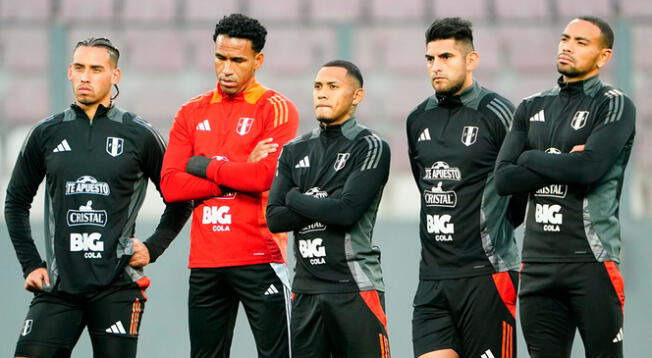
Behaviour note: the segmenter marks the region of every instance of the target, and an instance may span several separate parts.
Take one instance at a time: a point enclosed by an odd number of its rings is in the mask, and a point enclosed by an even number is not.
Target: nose
[[[228,76],[232,74],[233,72],[233,67],[230,61],[227,60],[226,62],[225,60],[222,69],[222,74],[226,76]]]

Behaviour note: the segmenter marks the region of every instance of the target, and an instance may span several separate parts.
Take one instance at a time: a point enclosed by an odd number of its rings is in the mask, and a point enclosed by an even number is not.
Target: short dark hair
[[[581,16],[576,18],[578,19],[589,22],[593,24],[599,28],[601,32],[602,36],[603,47],[605,48],[612,49],[614,42],[615,38],[614,33],[612,29],[608,23],[600,18],[592,16]]]
[[[356,65],[349,61],[343,60],[332,60],[321,66],[324,67],[339,67],[343,68],[347,70],[347,75],[354,77],[358,81],[361,88],[363,87],[363,78],[360,69]]]
[[[225,16],[216,24],[213,36],[213,41],[215,41],[218,35],[225,35],[229,37],[245,39],[250,40],[252,44],[252,48],[254,52],[259,53],[265,45],[267,32],[266,28],[257,20],[238,13]]]
[[[80,47],[100,47],[104,48],[108,51],[110,59],[113,65],[117,67],[120,54],[119,50],[113,45],[109,39],[105,38],[100,38],[90,37],[86,39],[78,42],[74,48],[73,53]]]
[[[433,41],[439,40],[452,39],[467,44],[472,51],[474,49],[473,42],[472,24],[470,21],[462,19],[458,17],[449,17],[436,20],[429,26],[425,33],[426,44]]]

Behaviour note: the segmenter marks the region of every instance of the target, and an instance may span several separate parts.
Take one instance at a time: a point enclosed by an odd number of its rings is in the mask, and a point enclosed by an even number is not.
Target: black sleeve
[[[406,127],[408,147],[408,153],[410,166],[413,177],[418,187],[419,183],[419,169],[417,163],[415,159],[414,146],[414,139],[412,138],[411,121],[411,116],[416,112],[413,112],[406,122]]]
[[[287,194],[292,188],[296,186],[292,178],[291,171],[291,167],[288,163],[288,151],[284,148],[279,156],[276,173],[270,191],[266,212],[266,217],[268,226],[271,232],[275,233],[292,231],[297,230],[314,222],[315,221],[301,215],[287,207],[285,203],[285,198]]]
[[[293,210],[307,217],[328,225],[336,225],[348,227],[356,223],[369,208],[372,202],[380,193],[388,178],[390,159],[389,145],[376,136],[367,136],[360,143],[364,150],[356,150],[355,166],[351,174],[347,179],[340,193],[328,198],[318,198],[301,193],[297,188],[289,191],[286,197],[286,205]]]
[[[39,141],[40,135],[39,127],[35,127],[28,135],[18,156],[7,190],[5,205],[5,218],[11,240],[25,277],[35,269],[46,266],[39,253],[32,237],[29,217],[31,204],[40,184],[45,176],[46,171],[42,149]]]
[[[495,183],[496,191],[501,195],[505,195],[530,192],[550,183],[554,183],[550,179],[516,163],[522,152],[527,148],[528,139],[527,134],[527,127],[525,111],[525,103],[523,102],[517,108],[511,130],[507,134],[501,147],[496,161],[495,176]]]
[[[620,93],[608,98],[600,107],[594,127],[585,144],[583,152],[554,154],[536,150],[530,150],[522,153],[518,160],[519,165],[541,174],[549,177],[562,184],[589,184],[595,182],[601,178],[613,164],[626,145],[633,137],[635,130],[635,107],[629,98]]]
[[[158,257],[162,254],[181,230],[192,213],[192,201],[185,202],[165,203],[165,208],[155,232],[144,242],[149,252],[150,258],[150,263],[155,262]],[[142,164],[145,175],[151,180],[162,197],[160,182],[162,163],[165,150],[165,143],[158,132],[150,126],[147,138],[144,142],[145,146],[143,150],[144,156]]]

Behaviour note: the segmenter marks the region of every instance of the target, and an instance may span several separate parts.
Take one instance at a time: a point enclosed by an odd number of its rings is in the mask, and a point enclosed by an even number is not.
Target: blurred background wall
[[[482,59],[474,77],[483,85],[500,93],[517,105],[522,98],[553,86],[556,79],[555,60],[558,37],[566,23],[577,15],[595,15],[606,19],[616,31],[615,56],[602,73],[602,79],[621,88],[633,98],[638,111],[636,146],[628,169],[622,207],[626,293],[625,353],[630,357],[647,357],[652,317],[645,300],[652,295],[650,255],[652,251],[650,239],[652,208],[652,85],[652,1],[643,0],[198,0],[0,0],[0,208],[4,207],[5,189],[16,157],[29,128],[39,120],[60,111],[73,101],[65,73],[74,43],[89,36],[109,37],[121,52],[120,67],[124,70],[117,105],[144,117],[166,137],[176,109],[188,99],[215,87],[212,34],[218,18],[237,11],[259,19],[268,29],[265,64],[257,75],[259,81],[283,93],[297,104],[301,117],[300,133],[315,126],[311,105],[311,82],[321,63],[337,58],[353,60],[362,70],[368,95],[357,111],[360,122],[378,131],[392,146],[392,170],[378,220],[376,239],[383,251],[391,345],[395,357],[411,357],[411,300],[416,288],[419,247],[417,226],[419,198],[408,167],[404,122],[410,110],[433,92],[426,75],[424,31],[435,17],[461,16],[474,22],[475,45]],[[144,319],[139,357],[183,357],[188,355],[186,311],[188,228],[149,272],[154,281]],[[22,290],[22,278],[2,217],[0,233],[0,285],[6,289],[0,309],[0,356],[10,356],[28,306],[29,294]],[[159,195],[152,191],[141,212],[137,233],[145,238],[156,223],[162,207]],[[234,357],[255,357],[253,343],[245,319],[240,319],[232,352]],[[42,194],[38,194],[32,212],[35,240],[42,242]],[[90,357],[87,338],[83,338],[74,357]],[[583,356],[578,336],[574,357]],[[525,352],[522,338],[518,350]]]

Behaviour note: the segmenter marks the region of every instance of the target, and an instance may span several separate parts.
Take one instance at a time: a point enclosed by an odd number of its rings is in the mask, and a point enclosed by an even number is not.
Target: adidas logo
[[[110,327],[105,330],[108,333],[122,334],[126,334],[126,332],[123,325],[121,321],[118,321]]]
[[[542,109],[529,119],[530,122],[545,122],[544,111],[543,109]]]
[[[294,168],[306,168],[310,167],[309,157],[307,156],[306,156],[294,166],[296,167]]]
[[[614,343],[622,342],[623,340],[623,330],[621,327],[618,333],[614,339],[611,341]]]
[[[276,287],[275,287],[272,283],[266,291],[265,291],[264,295],[269,295],[278,294],[279,292]]]
[[[52,152],[64,152],[71,151],[71,148],[68,143],[66,139],[65,139],[55,148],[54,148]]]
[[[197,124],[196,129],[198,131],[209,131],[211,130],[210,125],[208,119],[205,119],[205,120]]]
[[[495,357],[490,350],[486,350],[481,356],[481,358],[495,358]]]
[[[418,142],[423,141],[427,141],[431,140],[430,134],[429,133],[429,129],[427,128],[423,130],[419,136],[418,141]]]

